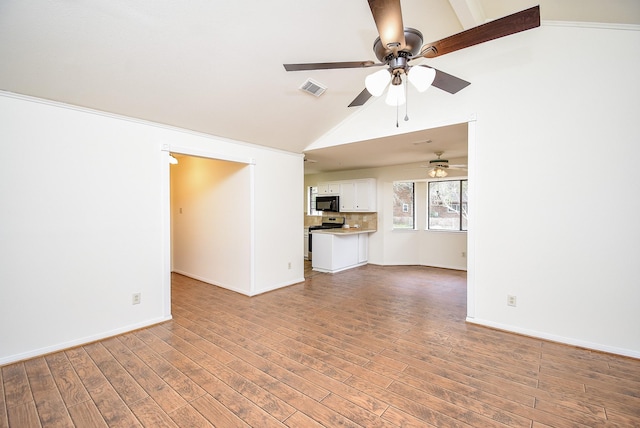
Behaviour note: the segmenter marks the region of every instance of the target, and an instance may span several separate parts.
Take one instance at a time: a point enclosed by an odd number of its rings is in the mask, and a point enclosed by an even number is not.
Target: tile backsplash
[[[377,230],[377,212],[369,212],[365,213],[329,213],[325,216],[345,216],[345,224],[347,224],[351,227],[355,227],[356,224],[362,229]],[[318,225],[322,223],[322,216],[309,216],[305,215],[304,220],[304,226],[306,227],[314,225]]]

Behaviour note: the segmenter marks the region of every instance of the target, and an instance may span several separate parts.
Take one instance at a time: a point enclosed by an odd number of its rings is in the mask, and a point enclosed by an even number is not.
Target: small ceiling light
[[[408,79],[414,86],[419,92],[423,92],[427,90],[432,84],[435,78],[436,74],[435,69],[429,67],[423,66],[413,66],[409,71],[408,75]]]
[[[369,75],[365,79],[365,86],[368,92],[372,95],[376,97],[380,96],[388,85],[391,79],[391,75],[388,69],[383,69]]]
[[[171,154],[169,154],[169,163],[172,164],[178,164],[178,159],[176,158]]]
[[[443,178],[447,176],[448,174],[445,169],[439,166],[438,166],[428,172],[428,175],[432,178]]]

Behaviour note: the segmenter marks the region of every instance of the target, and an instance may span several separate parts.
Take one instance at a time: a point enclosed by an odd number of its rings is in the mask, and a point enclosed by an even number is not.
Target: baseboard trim
[[[434,264],[429,265],[417,263],[396,263],[382,264],[369,261],[367,264],[384,267],[405,266],[416,266],[436,268],[451,270],[462,271],[467,272],[467,267],[456,266],[446,265],[432,265]]]
[[[294,285],[302,283],[306,280],[303,276],[302,278],[292,280],[287,282],[274,285],[268,288],[258,290],[253,294],[249,295],[252,296],[256,296],[265,293],[277,290],[278,289]]]
[[[300,283],[305,281],[304,277],[292,280],[293,281],[278,284],[262,289],[258,290],[254,292],[249,292],[211,280],[211,279],[192,274],[184,271],[174,269],[172,272],[209,284],[215,286],[229,290],[250,297],[276,290],[277,289]]]
[[[185,271],[173,269],[172,272],[194,279],[205,283],[211,285],[219,287],[245,295],[249,296],[246,290],[244,290],[218,282],[209,278],[203,277],[199,275],[194,274]]]
[[[554,342],[595,351],[618,355],[638,359],[640,359],[640,352],[633,350],[623,348],[619,348],[567,337],[512,326],[481,319],[467,317],[466,322],[478,325],[534,338],[542,339]]]
[[[52,353],[72,348],[129,332],[154,325],[171,320],[171,316],[156,318],[139,323],[129,325],[112,330],[57,344],[1,358],[0,359],[0,366],[6,365]]]

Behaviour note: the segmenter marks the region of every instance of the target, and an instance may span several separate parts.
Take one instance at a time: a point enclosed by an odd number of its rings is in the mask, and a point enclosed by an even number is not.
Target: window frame
[[[416,180],[396,180],[398,181],[393,181],[392,185],[394,200],[392,204],[392,231],[413,231],[418,230],[417,218],[416,201]],[[402,203],[401,205],[402,213],[407,212],[411,212],[412,223],[411,227],[397,227],[395,221],[395,185],[401,183],[411,184],[411,198],[412,200],[410,204]],[[409,210],[404,211],[404,205],[408,205]]]
[[[467,201],[463,202],[463,187],[462,183],[465,182],[468,190],[468,177],[452,177],[450,178],[437,179],[431,180],[427,180],[426,193],[426,225],[425,230],[431,232],[443,232],[464,233],[468,232],[468,219],[466,220],[467,228],[463,228],[463,207],[466,207],[466,211],[468,214],[468,197]],[[459,183],[459,200],[453,203],[459,208],[458,213],[459,217],[458,222],[458,229],[441,229],[431,228],[430,216],[431,210],[431,198],[430,196],[432,183],[450,182],[453,181]],[[447,207],[446,206],[447,212],[456,212]]]
[[[306,205],[307,211],[307,216],[322,216],[323,212],[314,210],[315,204],[315,199],[318,195],[318,186],[308,186],[307,189],[307,207]]]

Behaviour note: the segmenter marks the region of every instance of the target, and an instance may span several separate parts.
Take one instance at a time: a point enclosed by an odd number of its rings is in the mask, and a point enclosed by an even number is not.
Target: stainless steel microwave
[[[316,196],[316,211],[326,211],[339,212],[339,196]]]

